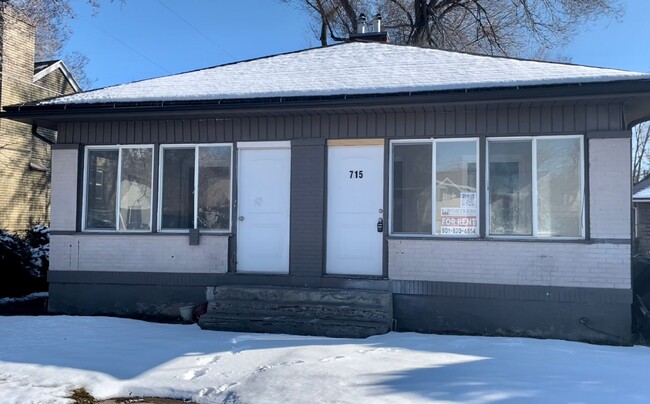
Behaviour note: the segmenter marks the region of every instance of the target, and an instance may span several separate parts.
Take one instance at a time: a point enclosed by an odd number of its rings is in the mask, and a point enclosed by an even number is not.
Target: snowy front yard
[[[103,317],[44,316],[40,317],[0,317],[0,400],[4,403],[29,403],[66,402],[71,390],[83,386],[97,398],[145,395],[191,399],[201,403],[361,403],[466,402],[477,403],[504,402],[647,402],[650,397],[647,368],[650,363],[650,349],[645,347],[610,347],[552,340],[425,335],[412,333],[392,333],[363,340],[203,331],[195,325],[172,325]]]

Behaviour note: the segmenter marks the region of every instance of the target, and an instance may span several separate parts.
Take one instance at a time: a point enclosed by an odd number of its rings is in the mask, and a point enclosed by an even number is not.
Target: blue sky
[[[113,4],[105,0],[94,18],[85,0],[74,0],[77,18],[71,22],[73,33],[63,52],[80,51],[90,58],[86,72],[96,88],[207,67],[230,62],[312,47],[319,45],[309,28],[306,12],[276,0],[128,0],[124,6],[117,0]],[[650,72],[650,32],[647,28],[650,11],[650,0],[623,0],[625,12],[620,21],[600,20],[583,28],[581,32],[563,52],[573,63]]]

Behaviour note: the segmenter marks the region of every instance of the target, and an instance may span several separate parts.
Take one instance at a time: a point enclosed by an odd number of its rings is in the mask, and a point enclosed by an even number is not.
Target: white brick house
[[[229,284],[385,290],[393,293],[395,325],[401,330],[543,336],[621,342],[630,339],[631,273],[630,129],[633,124],[648,117],[650,110],[650,75],[573,65],[510,59],[373,43],[351,43],[275,56],[97,90],[44,102],[6,108],[5,117],[59,130],[59,143],[53,152],[52,239],[50,310],[58,312],[147,316],[175,316],[177,306],[204,301],[206,287]]]

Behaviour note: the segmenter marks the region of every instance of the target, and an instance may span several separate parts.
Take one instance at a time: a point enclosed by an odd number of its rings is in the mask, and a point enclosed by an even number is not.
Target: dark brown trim
[[[390,156],[391,148],[389,139],[384,139],[384,159],[383,163],[384,167],[383,172],[383,211],[382,215],[383,223],[382,252],[382,275],[384,278],[388,278],[388,247],[389,221],[388,209],[389,211],[390,185]]]
[[[584,212],[584,235],[587,240],[589,240],[591,236],[591,227],[590,204],[591,200],[590,193],[590,143],[588,137],[583,137],[583,168],[584,172],[583,177],[584,184],[583,185],[583,194],[584,202],[583,200]]]
[[[238,215],[239,217],[238,206],[239,199],[238,188],[239,160],[239,149],[236,141],[232,141],[232,167],[231,178],[232,184],[231,197],[232,201],[231,206],[231,230],[232,234],[229,240],[228,249],[228,273],[236,273],[237,269],[237,259]]]
[[[419,240],[465,242],[484,242],[507,243],[515,242],[518,243],[549,243],[572,244],[616,244],[620,245],[627,244],[631,244],[631,239],[600,238],[588,239],[580,239],[526,238],[521,238],[475,237],[459,237],[421,236],[412,236],[390,235],[387,240]]]
[[[179,236],[188,237],[190,228],[184,231],[164,232],[124,232],[108,230],[109,231],[94,231],[90,230],[86,231],[76,231],[54,230],[50,230],[50,235],[71,235],[83,237],[88,236],[116,236],[116,235],[129,237],[136,236],[161,237]],[[232,236],[232,233],[200,232],[200,237],[228,237]]]
[[[302,287],[329,287],[357,289],[383,290],[398,294],[490,299],[501,300],[596,303],[630,304],[632,300],[632,290],[628,289],[519,285],[491,284],[479,283],[423,281],[337,276],[303,276],[297,277],[281,275],[187,273],[64,271],[50,271],[48,277],[50,283],[92,284],[197,286],[242,285],[264,285]]]
[[[586,139],[610,139],[631,138],[631,131],[586,131]]]
[[[594,238],[589,240],[592,242],[590,243],[595,244],[605,244],[624,245],[631,245],[632,243],[632,239],[624,239],[602,238]]]
[[[380,111],[385,108],[420,108],[424,106],[466,104],[491,104],[515,101],[544,102],[550,99],[566,101],[573,100],[610,100],[615,103],[622,103],[627,97],[647,97],[639,102],[648,102],[647,98],[650,91],[650,80],[624,80],[605,83],[578,83],[542,86],[490,88],[428,92],[300,97],[286,97],[227,100],[132,102],[98,104],[39,105],[22,105],[6,106],[0,117],[35,124],[54,130],[59,122],[86,120],[155,119],[186,119],[222,116],[231,117],[235,114],[276,114],[297,113],[302,114],[319,111],[349,112],[353,109],[376,110]]]
[[[154,233],[158,233],[158,227],[159,205],[158,207],[159,197],[158,193],[159,191],[159,179],[161,163],[160,160],[160,143],[153,143],[153,162],[152,195],[151,207],[152,213],[151,231]]]
[[[83,150],[83,146],[80,144],[71,143],[69,144],[60,144],[56,143],[51,145],[52,150],[79,150],[80,152]]]
[[[391,292],[398,294],[440,296],[451,297],[516,300],[558,302],[603,303],[609,303],[632,304],[632,289],[591,288],[548,286],[491,284],[456,282],[443,282],[399,280],[391,280]]]
[[[481,239],[484,239],[488,233],[487,228],[487,214],[488,208],[486,199],[487,197],[487,180],[489,167],[487,165],[488,160],[487,157],[487,136],[483,135],[479,137],[479,154],[477,164],[478,164],[479,180],[480,189],[478,189],[479,195],[479,205],[478,209],[479,217],[479,235]]]
[[[76,235],[83,234],[76,231],[57,230],[50,230],[50,235]]]
[[[56,121],[64,121],[59,117],[71,117],[85,115],[120,115],[124,113],[142,116],[146,114],[157,113],[168,115],[173,112],[183,112],[194,111],[198,112],[219,111],[245,111],[305,109],[338,107],[347,108],[358,106],[384,106],[397,105],[448,104],[458,102],[483,102],[511,100],[523,100],[538,101],[550,98],[565,100],[583,98],[593,99],[638,96],[646,96],[650,91],[650,79],[633,79],[608,82],[574,83],[531,86],[501,87],[412,92],[346,95],[229,99],[182,101],[121,102],[35,105],[13,105],[3,107],[7,112],[1,114],[2,118],[15,119],[23,119],[31,116]]]
[[[327,139],[323,138],[303,138],[301,139],[292,139],[291,142],[291,147],[308,146],[325,146],[326,144]]]
[[[76,202],[77,206],[76,215],[76,231],[81,232],[82,226],[84,203],[83,199],[84,193],[84,188],[85,158],[85,148],[83,144],[77,144],[78,152],[77,159],[78,157],[77,172],[77,195]]]

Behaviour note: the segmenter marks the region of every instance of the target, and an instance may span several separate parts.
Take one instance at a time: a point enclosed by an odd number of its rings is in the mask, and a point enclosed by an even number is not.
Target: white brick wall
[[[59,231],[73,231],[76,229],[77,185],[78,150],[72,149],[54,149],[52,152],[52,170],[51,181],[52,185],[51,198],[51,229]]]
[[[615,288],[627,289],[631,287],[630,272],[630,245],[532,242],[427,240],[389,240],[389,278],[393,279],[521,285]]]
[[[104,235],[89,234],[77,235],[51,235],[50,271],[59,270],[155,272],[220,273],[227,272],[228,246],[228,236],[201,236],[199,246],[189,246],[188,235]]]
[[[631,235],[631,182],[630,139],[590,139],[589,144],[589,164],[590,170],[589,177],[591,238],[620,238],[629,239]]]

